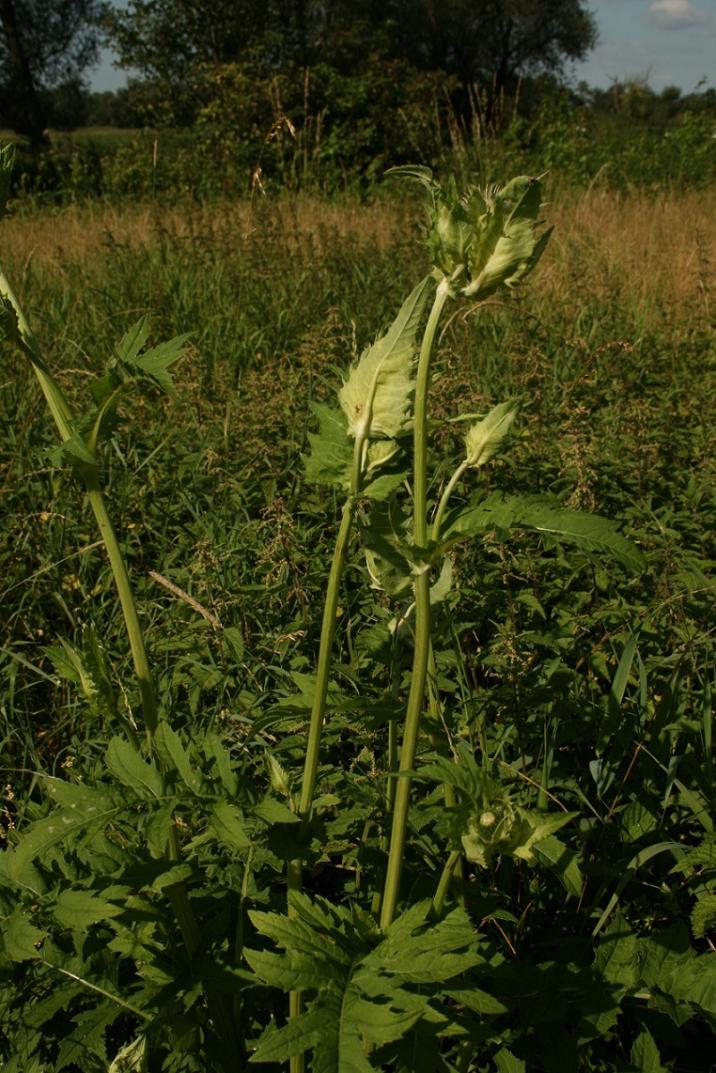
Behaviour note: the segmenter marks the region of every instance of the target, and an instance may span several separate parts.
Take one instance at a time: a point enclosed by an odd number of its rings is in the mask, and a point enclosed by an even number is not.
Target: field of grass
[[[482,1049],[464,1049],[450,1066],[432,1035],[425,1066],[391,1058],[385,1068],[546,1073],[674,1070],[707,1073],[714,1040],[716,975],[706,964],[716,933],[711,686],[715,675],[716,455],[716,191],[620,195],[552,190],[544,215],[555,231],[543,260],[516,299],[457,306],[442,331],[436,364],[433,407],[436,491],[460,457],[462,426],[449,422],[457,412],[481,413],[510,396],[521,401],[510,443],[481,478],[493,490],[551,497],[558,503],[611,517],[645,555],[643,572],[540,536],[491,531],[481,543],[452,551],[453,595],[441,613],[435,656],[449,737],[470,742],[530,804],[537,795],[579,816],[562,834],[585,876],[579,897],[552,875],[506,859],[492,871],[467,870],[463,900],[484,937],[484,955],[496,973],[498,1003],[479,1012]],[[53,370],[78,409],[126,328],[149,313],[157,340],[189,332],[189,354],[177,368],[175,398],[139,397],[123,406],[123,421],[104,456],[102,479],[135,585],[162,711],[187,741],[216,730],[236,762],[259,771],[267,748],[295,786],[301,778],[307,715],[300,694],[316,662],[324,591],[340,507],[335,493],[306,482],[301,459],[315,423],[310,404],[332,400],[345,368],[390,322],[403,298],[427,268],[418,203],[387,194],[372,203],[304,197],[181,206],[85,204],[2,220],[1,260]],[[107,741],[140,715],[111,575],[80,486],[52,454],[56,440],[31,368],[6,347],[0,358],[0,483],[4,532],[0,553],[0,742],[6,835],[43,813],[40,772],[88,783],[100,777]],[[321,807],[306,889],[346,904],[382,869],[381,843],[364,846],[369,832],[384,829],[385,734],[405,689],[408,668],[399,662],[389,676],[379,650],[390,601],[371,587],[358,540],[350,550],[339,608],[335,679],[320,774]],[[623,942],[644,942],[653,934],[672,960],[690,951],[711,991],[698,997],[625,972]],[[26,1069],[13,1049],[23,1039],[25,1062],[44,1060],[19,1009],[47,1000],[47,983],[30,975],[28,954],[4,1001],[7,1070]],[[417,820],[403,878],[406,898],[429,897],[443,865],[435,801]],[[229,882],[214,861],[196,882],[196,905],[208,899],[205,878],[220,876],[250,905],[278,909],[284,896],[279,836],[257,859],[253,879]],[[632,877],[595,953],[607,990],[593,998],[590,934],[624,875]],[[199,1039],[202,1013],[190,981],[164,966],[172,996]],[[200,1069],[171,1061],[176,1015],[161,1020],[154,1069]],[[265,989],[245,1007],[249,1038],[271,1002],[282,1019],[282,998]],[[90,685],[62,654],[64,640],[91,666],[99,647],[103,670]],[[688,850],[708,845],[693,868],[673,873],[674,856],[651,848],[675,843]],[[559,995],[560,1023],[533,996],[544,989]],[[65,1069],[102,1070],[98,1048]],[[435,725],[419,746],[422,760],[433,756]],[[132,1036],[127,1015],[110,1041]],[[524,995],[507,969],[521,965]],[[614,1011],[598,1004],[616,994]]]

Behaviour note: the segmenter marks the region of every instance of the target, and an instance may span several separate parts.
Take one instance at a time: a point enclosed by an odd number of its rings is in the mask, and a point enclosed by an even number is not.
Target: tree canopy
[[[75,81],[96,58],[98,47],[97,17],[99,8],[98,0],[0,0],[0,114],[3,122],[36,143],[42,140],[47,121],[47,109],[42,92],[55,89],[64,82]]]
[[[117,51],[122,65],[173,85],[181,82],[192,65],[250,61],[266,72],[323,62],[354,71],[363,67],[377,55],[405,60],[421,70],[442,70],[466,83],[489,82],[508,89],[521,74],[543,71],[560,72],[567,60],[582,58],[596,41],[595,23],[583,0],[368,0],[358,5],[348,0],[129,0],[128,6],[105,5],[105,24],[109,40]]]

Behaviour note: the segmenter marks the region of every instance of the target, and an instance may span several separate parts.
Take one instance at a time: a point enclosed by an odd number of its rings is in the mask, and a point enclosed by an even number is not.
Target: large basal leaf
[[[315,992],[306,1013],[281,1028],[270,1027],[258,1041],[252,1062],[284,1061],[311,1048],[313,1070],[322,1073],[367,1073],[373,1068],[367,1056],[369,1045],[384,1046],[396,1043],[422,1019],[447,1023],[430,1004],[430,997],[439,993],[444,983],[453,980],[482,960],[476,953],[474,928],[464,911],[458,909],[436,924],[430,920],[431,902],[423,902],[405,912],[382,937],[373,920],[355,907],[351,910],[317,899],[291,894],[291,917],[259,912],[249,914],[258,932],[273,940],[284,953],[248,950],[245,956],[259,979],[282,989]]]
[[[432,277],[428,276],[414,289],[403,304],[389,332],[366,350],[351,371],[339,394],[340,403],[347,417],[349,434],[355,438],[364,440],[396,437],[405,427],[408,418],[413,384],[412,371],[416,348],[416,337],[429,295],[434,286]]]

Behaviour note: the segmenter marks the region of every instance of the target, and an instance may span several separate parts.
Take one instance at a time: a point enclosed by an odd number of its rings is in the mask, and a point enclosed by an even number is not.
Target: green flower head
[[[436,273],[449,280],[455,291],[478,300],[488,297],[501,287],[512,289],[522,281],[537,263],[547,243],[551,230],[540,232],[539,214],[542,204],[541,186],[538,179],[520,175],[504,185],[493,185],[484,190],[469,186],[461,192],[452,176],[445,187],[434,180],[430,169],[421,167],[393,168],[393,172],[419,181],[430,196],[428,244]]]

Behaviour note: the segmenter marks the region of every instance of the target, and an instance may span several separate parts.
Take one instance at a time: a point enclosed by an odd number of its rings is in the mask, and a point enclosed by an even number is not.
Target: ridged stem
[[[397,782],[380,924],[384,931],[393,921],[398,900],[406,837],[411,785],[410,773],[413,769],[423,707],[430,646],[430,565],[426,562],[417,565],[414,583],[415,611],[415,637],[412,673],[403,736],[399,772]],[[414,480],[413,484],[414,542],[418,548],[427,548],[428,539],[427,496],[427,445],[428,425],[427,400],[430,383],[432,357],[436,343],[438,326],[443,309],[450,292],[448,282],[444,279],[438,286],[423,338],[417,369],[414,411]]]

